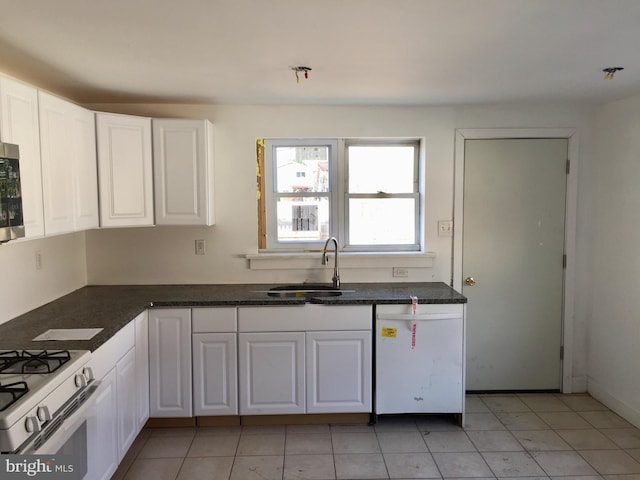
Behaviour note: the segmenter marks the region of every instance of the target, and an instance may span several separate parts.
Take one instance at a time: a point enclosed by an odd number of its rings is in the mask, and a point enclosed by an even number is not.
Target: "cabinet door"
[[[148,312],[146,311],[137,316],[135,320],[135,349],[136,361],[136,402],[137,414],[138,432],[142,429],[149,417],[149,360],[148,327]]]
[[[69,153],[73,165],[74,175],[74,196],[75,230],[85,230],[99,227],[97,168],[96,150],[95,117],[93,112],[73,104],[69,104]]]
[[[116,367],[106,374],[102,379],[96,395],[96,424],[95,431],[88,432],[88,466],[90,471],[86,478],[101,480],[109,480],[117,468],[119,462],[118,453],[117,414]]]
[[[194,415],[238,415],[237,389],[237,333],[202,333],[193,335],[193,379]]]
[[[307,371],[306,377],[307,397],[307,413],[350,412],[371,412],[372,382],[371,331],[340,331],[338,332],[306,332],[306,343]]]
[[[118,446],[119,460],[122,459],[135,439],[138,432],[137,427],[138,427],[136,406],[136,385],[135,350],[131,349],[123,358],[118,361],[116,365],[117,383],[117,401],[118,423]]]
[[[149,318],[149,352],[150,384],[150,417],[192,417],[191,348],[191,318],[189,309],[155,309],[150,311]]]
[[[240,415],[259,414],[280,414],[305,413],[305,392],[304,377],[305,373],[304,342],[304,332],[287,333],[276,332],[272,333],[239,333],[239,375]]]
[[[30,86],[4,77],[0,77],[0,137],[2,141],[19,145],[21,184],[23,204],[23,214],[26,238],[44,235],[44,219],[42,189],[42,178],[40,148],[40,137],[38,103],[38,94],[36,89]]]
[[[161,119],[153,119],[153,149],[155,204],[155,219],[157,225],[213,225],[213,173],[212,140],[213,132],[211,123],[205,120]]]
[[[124,115],[97,113],[96,118],[100,204],[100,223],[102,227],[153,225],[153,217],[151,119]]]
[[[74,215],[74,175],[69,146],[69,139],[68,105],[66,101],[39,91],[39,101],[43,194],[45,229],[46,235],[69,232],[73,231],[75,226]]]

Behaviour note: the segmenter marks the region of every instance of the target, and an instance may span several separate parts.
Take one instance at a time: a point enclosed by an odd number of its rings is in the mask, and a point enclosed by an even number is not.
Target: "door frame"
[[[454,200],[453,211],[454,233],[453,237],[452,274],[452,287],[462,292],[463,252],[463,219],[465,140],[476,139],[521,139],[544,138],[562,138],[568,140],[568,157],[570,168],[567,177],[565,215],[565,233],[564,248],[566,256],[566,267],[564,271],[563,286],[562,343],[564,349],[561,364],[561,392],[572,394],[574,319],[575,283],[575,258],[578,173],[578,133],[576,128],[483,128],[479,129],[456,129],[455,134],[454,159]]]

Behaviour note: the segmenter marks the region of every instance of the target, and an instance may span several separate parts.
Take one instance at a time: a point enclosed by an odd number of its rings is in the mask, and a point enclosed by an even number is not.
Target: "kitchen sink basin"
[[[269,289],[267,293],[269,296],[276,297],[321,297],[338,296],[342,295],[342,291],[331,286],[322,284],[318,285],[310,284],[299,284],[297,285],[292,285],[280,286]]]

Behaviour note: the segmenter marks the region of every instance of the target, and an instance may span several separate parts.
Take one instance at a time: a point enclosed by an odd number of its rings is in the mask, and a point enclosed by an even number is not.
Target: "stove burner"
[[[0,352],[0,374],[28,374],[32,373],[41,374],[46,374],[53,373],[71,358],[69,351],[56,351],[50,352],[45,350],[37,352],[20,351],[15,351]]]
[[[4,385],[0,384],[0,412],[6,409],[29,391],[28,388],[27,383],[23,381],[11,383]]]

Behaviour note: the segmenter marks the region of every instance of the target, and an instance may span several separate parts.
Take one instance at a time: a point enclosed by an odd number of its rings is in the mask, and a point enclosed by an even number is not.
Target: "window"
[[[402,141],[388,140],[304,140],[266,140],[264,144],[266,179],[264,187],[265,224],[261,227],[267,234],[266,249],[285,249],[294,250],[319,249],[330,235],[338,238],[342,249],[354,251],[407,251],[420,249],[420,203],[419,140]]]

